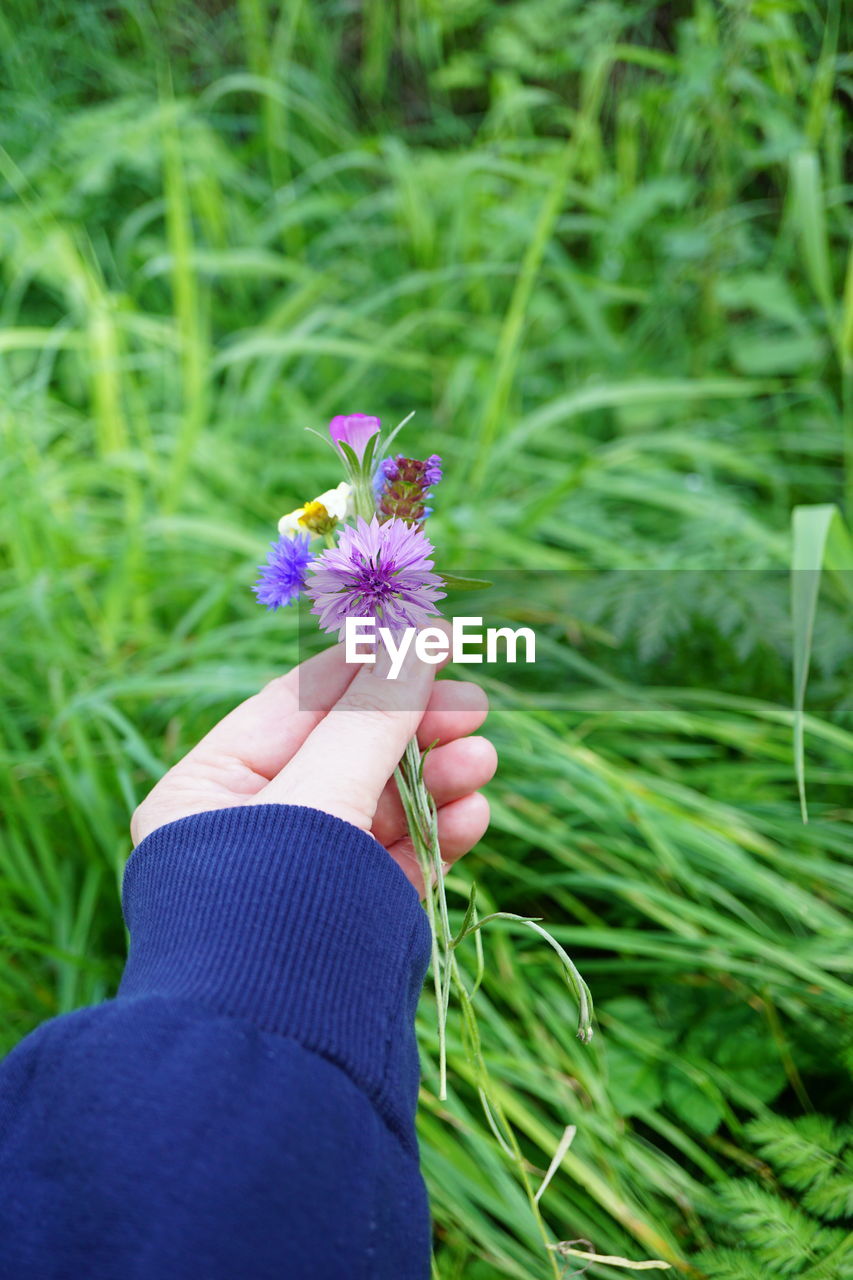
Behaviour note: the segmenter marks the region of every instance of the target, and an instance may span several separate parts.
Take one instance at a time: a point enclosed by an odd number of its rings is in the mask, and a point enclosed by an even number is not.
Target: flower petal
[[[337,444],[344,442],[352,448],[358,458],[361,459],[369,440],[381,430],[381,419],[371,416],[358,413],[337,416],[330,421],[329,429],[332,440]]]

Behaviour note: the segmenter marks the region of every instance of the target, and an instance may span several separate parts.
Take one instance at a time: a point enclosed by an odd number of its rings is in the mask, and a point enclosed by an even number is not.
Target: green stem
[[[353,507],[355,514],[369,522],[376,513],[376,503],[370,478],[362,475],[354,478],[353,489]]]
[[[502,1105],[491,1090],[471,999],[458,964],[450,922],[437,826],[437,810],[423,779],[423,757],[414,738],[409,741],[395,776],[413,845],[423,877],[425,904],[431,932],[433,978],[436,998],[439,1048],[439,1100],[447,1098],[447,1068],[446,1027],[451,985],[457,996],[470,1043],[470,1054],[474,1064],[479,1092],[486,1116],[505,1152],[516,1168],[541,1239],[550,1272],[558,1280],[560,1273],[557,1257],[550,1243],[549,1233],[526,1168],[523,1154]]]
[[[437,829],[437,817],[434,802],[423,781],[422,760],[417,741],[414,737],[409,742],[395,775],[409,830],[423,879],[425,902],[431,933],[433,978],[437,1005],[439,1048],[440,1100],[446,1100],[447,1069],[446,1064],[446,1023],[450,967],[448,961],[451,951],[451,939]],[[435,893],[435,883],[440,887],[440,893]],[[441,910],[436,912],[436,896]]]

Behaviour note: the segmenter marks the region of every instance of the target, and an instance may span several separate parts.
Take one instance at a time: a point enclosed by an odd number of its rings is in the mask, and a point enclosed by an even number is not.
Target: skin
[[[167,772],[137,808],[130,823],[134,845],[166,823],[197,813],[237,805],[281,803],[310,806],[342,819],[375,836],[421,894],[423,887],[392,774],[414,732],[422,748],[438,741],[425,762],[424,777],[437,805],[439,839],[444,862],[450,865],[476,845],[488,827],[490,806],[478,790],[493,777],[498,760],[490,740],[473,735],[487,717],[486,694],[472,682],[434,681],[438,667],[419,662],[412,648],[398,680],[385,680],[381,660],[374,667],[345,664],[343,646],[338,644],[277,678],[226,715],[188,754]]]

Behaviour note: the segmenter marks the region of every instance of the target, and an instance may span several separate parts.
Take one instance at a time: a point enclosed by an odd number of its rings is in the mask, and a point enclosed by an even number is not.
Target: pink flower
[[[330,422],[329,429],[332,440],[338,445],[342,442],[350,446],[360,460],[370,439],[380,431],[380,422],[379,418],[357,413],[337,416]]]

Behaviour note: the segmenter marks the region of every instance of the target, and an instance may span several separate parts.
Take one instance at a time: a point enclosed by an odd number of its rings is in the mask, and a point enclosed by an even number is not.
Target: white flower
[[[343,480],[334,488],[324,492],[311,502],[284,515],[278,523],[278,530],[281,535],[292,537],[307,531],[317,531],[318,524],[328,521],[330,525],[335,521],[343,521],[351,512],[352,485]]]

